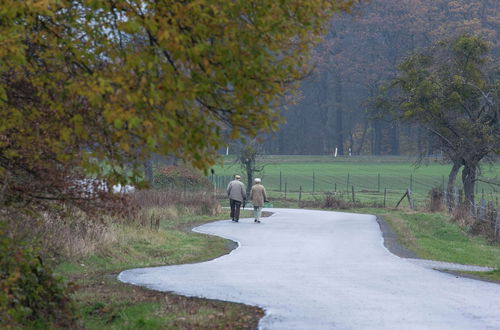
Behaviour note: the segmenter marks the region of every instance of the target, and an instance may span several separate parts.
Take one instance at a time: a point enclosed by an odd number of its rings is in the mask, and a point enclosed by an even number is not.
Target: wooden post
[[[352,202],[355,203],[355,197],[354,186],[352,186]]]
[[[301,185],[299,188],[299,204],[301,201],[302,187]]]
[[[478,220],[481,221],[482,221],[486,220],[485,213],[486,205],[486,201],[482,198],[480,202],[478,213]]]
[[[281,193],[282,189],[282,173],[280,170],[279,183],[279,190]]]
[[[387,188],[385,188],[384,191],[384,203],[383,204],[385,209],[386,207],[386,202]]]
[[[346,188],[347,188],[346,190],[348,193],[350,180],[350,175],[348,172],[347,179],[347,183]]]
[[[213,183],[214,190],[213,191],[214,199],[216,198],[217,190],[217,177],[216,175],[214,180],[214,178],[212,179]]]
[[[312,184],[313,182],[312,188],[313,194],[315,191],[315,172],[313,172],[313,177],[312,175],[313,180]]]
[[[411,173],[410,178],[410,189],[409,187],[410,191],[412,190],[413,176]]]
[[[380,173],[378,173],[378,185],[377,192],[380,192]]]
[[[336,194],[337,191],[337,183],[334,184],[334,190]]]
[[[495,230],[495,234],[497,238],[500,236],[500,206],[497,211],[496,221]]]
[[[414,207],[412,195],[411,189],[408,189],[407,191],[407,195],[410,208],[413,209],[414,209]]]
[[[285,182],[284,187],[285,187],[284,191],[285,195],[284,197],[286,201],[287,195],[287,179],[285,176]]]
[[[490,221],[493,225],[495,222],[495,218],[494,220],[495,213],[494,215],[495,210],[494,206],[493,201],[488,201],[487,206],[486,217],[487,221]]]
[[[406,190],[406,191],[396,205],[395,208],[397,208],[403,199],[407,196],[408,192],[408,190]]]

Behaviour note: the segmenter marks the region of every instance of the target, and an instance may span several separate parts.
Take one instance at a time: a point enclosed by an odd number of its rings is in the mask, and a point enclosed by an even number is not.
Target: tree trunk
[[[455,206],[455,202],[454,189],[457,175],[462,164],[454,162],[448,178],[447,193],[447,203],[448,209],[450,213],[452,212]]]
[[[372,155],[379,155],[381,154],[382,134],[382,129],[380,120],[377,119],[373,121],[373,125],[372,146]]]
[[[342,99],[343,95],[342,86],[342,81],[339,76],[336,83],[335,95],[336,101],[336,127],[337,141],[338,155],[344,155],[344,146],[343,125],[343,108]]]
[[[148,183],[149,187],[152,188],[154,183],[153,170],[152,161],[153,160],[149,159],[144,162],[144,168],[145,178]]]
[[[363,132],[362,136],[360,140],[359,146],[356,153],[357,155],[361,155],[365,141],[366,135],[367,132],[369,127],[369,123],[368,120],[365,120]]]
[[[393,155],[399,155],[400,153],[399,133],[399,127],[397,123],[393,123],[393,124],[390,128],[390,133],[389,131],[390,137],[390,143],[391,149],[390,154]]]
[[[422,144],[423,136],[422,131],[423,131],[420,125],[419,125],[417,129],[418,134],[417,137],[417,146],[418,154],[421,155],[423,154],[423,142]]]
[[[254,160],[250,159],[248,159],[245,163],[245,167],[247,175],[247,184],[246,188],[247,196],[251,193],[250,192],[253,180],[254,162]]]
[[[462,179],[464,190],[464,195],[465,201],[464,201],[466,209],[471,211],[473,213],[475,209],[474,203],[475,201],[474,191],[476,179],[477,165],[475,162],[466,162],[462,171]]]

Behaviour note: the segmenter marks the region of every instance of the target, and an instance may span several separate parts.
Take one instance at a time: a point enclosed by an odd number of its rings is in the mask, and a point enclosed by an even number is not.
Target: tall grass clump
[[[175,220],[182,215],[215,215],[219,213],[221,209],[220,205],[212,192],[201,191],[187,192],[176,189],[168,189],[158,190],[152,189],[135,192],[129,196],[130,206],[126,218],[130,224],[157,229],[161,221]]]

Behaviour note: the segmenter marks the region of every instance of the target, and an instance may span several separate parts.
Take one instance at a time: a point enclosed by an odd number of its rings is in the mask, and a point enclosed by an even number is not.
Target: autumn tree
[[[263,150],[261,141],[257,138],[250,138],[244,140],[236,145],[236,155],[235,163],[239,164],[240,166],[246,174],[247,182],[246,191],[247,189],[247,195],[249,195],[253,182],[254,178],[256,174],[263,171],[265,167],[265,164],[258,164],[258,157],[263,154]]]
[[[476,33],[492,44],[492,54],[499,55],[498,21],[499,17],[498,0],[385,0],[362,2],[350,14],[342,13],[332,20],[322,43],[316,50],[314,59],[318,73],[302,84],[303,99],[286,113],[287,123],[282,125],[278,138],[291,144],[289,149],[285,144],[283,153],[328,153],[343,140],[344,148],[350,147],[355,153],[374,154],[400,154],[414,155],[432,143],[432,138],[421,128],[412,124],[393,123],[388,118],[372,117],[374,109],[369,101],[386,81],[395,77],[397,73],[396,66],[407,56],[418,49],[430,46],[435,41],[465,33]],[[271,143],[266,141],[266,150],[272,152],[268,147]],[[306,132],[307,136],[300,136],[301,132]]]
[[[392,100],[392,106],[385,109],[400,120],[418,123],[436,137],[439,147],[453,163],[449,178],[448,187],[453,187],[457,171],[463,166],[462,175],[466,207],[474,209],[474,187],[477,180],[481,161],[489,155],[497,155],[500,147],[500,124],[498,98],[499,94],[498,63],[490,56],[490,47],[485,40],[477,36],[462,35],[455,39],[442,41],[423,51],[410,56],[398,66],[398,76],[391,84],[391,90],[398,96]]]
[[[129,182],[138,183],[141,179],[141,168],[151,154],[172,155],[204,170],[213,164],[224,133],[228,131],[231,139],[242,135],[255,136],[258,131],[275,129],[281,118],[275,110],[282,96],[307,69],[308,53],[334,12],[348,10],[353,1],[331,0],[276,1],[272,0],[214,1],[133,0],[129,1],[99,0],[38,0],[32,1],[4,0],[0,6],[0,137],[0,202],[4,205],[25,201],[64,200],[68,202],[80,200],[89,190],[96,199],[96,193],[106,191],[98,181],[85,181],[85,177],[103,178],[108,184]],[[81,188],[87,183],[95,186]]]

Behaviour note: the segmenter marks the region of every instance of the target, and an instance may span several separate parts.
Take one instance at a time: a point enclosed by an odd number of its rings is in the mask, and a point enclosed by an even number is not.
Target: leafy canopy
[[[119,168],[126,164],[133,168],[129,178],[138,181],[141,162],[152,153],[175,155],[203,170],[215,162],[215,153],[225,137],[237,138],[243,135],[254,136],[258,131],[275,129],[281,117],[273,109],[290,86],[302,76],[306,67],[308,50],[317,42],[325,24],[335,11],[348,11],[354,1],[332,0],[124,0],[4,0],[0,6],[0,156],[0,182],[13,191],[28,193],[39,190],[44,192],[36,197],[50,198],[64,195],[70,188],[54,183],[75,175],[77,167],[84,169],[79,175],[106,176],[110,183],[125,182],[127,178]],[[56,188],[52,191],[46,189],[47,184]],[[44,183],[33,188],[34,181]],[[28,177],[21,183],[19,177]]]
[[[476,163],[486,155],[497,153],[500,139],[498,111],[498,64],[489,55],[490,49],[487,42],[478,36],[462,35],[452,40],[440,41],[423,52],[412,55],[398,66],[399,76],[392,83],[392,87],[397,87],[402,94],[392,109],[393,113],[401,119],[422,124],[441,140],[441,148],[450,155],[452,159],[462,158],[466,164],[469,158]]]

